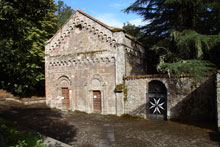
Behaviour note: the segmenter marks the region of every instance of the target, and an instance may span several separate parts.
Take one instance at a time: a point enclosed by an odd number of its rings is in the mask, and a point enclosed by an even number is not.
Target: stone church
[[[177,119],[190,120],[195,119],[207,121],[216,120],[217,109],[216,98],[216,86],[216,79],[215,75],[206,78],[198,84],[191,75],[182,75],[178,78],[171,78],[166,75],[146,75],[146,51],[143,46],[132,37],[125,33],[122,29],[110,27],[89,15],[81,10],[76,10],[69,19],[63,26],[47,43],[45,50],[45,70],[46,92],[46,102],[48,107],[73,111],[77,110],[89,113],[112,114],[118,115],[129,114],[146,118],[161,119]]]
[[[145,51],[142,45],[133,38],[127,34],[121,29],[111,27],[103,23],[84,12],[78,9],[74,13],[58,32],[48,41],[45,50],[45,66],[46,88],[46,100],[48,106],[54,108],[72,110],[72,111],[77,110],[89,113],[95,112],[103,114],[115,114],[119,115],[124,114],[124,96],[122,92],[117,92],[117,86],[120,87],[123,83],[123,77],[130,75],[144,74],[146,69],[143,64],[145,55]]]

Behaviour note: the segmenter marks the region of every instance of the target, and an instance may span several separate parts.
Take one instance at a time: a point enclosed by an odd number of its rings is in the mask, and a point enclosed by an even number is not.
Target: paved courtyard
[[[152,147],[210,147],[220,146],[220,135],[214,131],[214,128],[212,124],[193,123],[188,125],[185,123],[166,121],[146,120],[138,118],[109,116],[104,116],[97,114],[88,114],[80,112],[66,112],[48,109],[45,105],[38,105],[24,106],[20,104],[8,103],[0,101],[0,117],[17,123],[31,129],[38,131],[43,134],[49,136],[72,146],[81,147]]]

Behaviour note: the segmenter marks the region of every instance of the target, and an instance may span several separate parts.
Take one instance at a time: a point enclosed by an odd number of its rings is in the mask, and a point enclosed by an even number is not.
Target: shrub
[[[13,128],[11,128],[5,125],[5,124],[1,124],[3,125],[0,125],[0,146],[3,147],[9,147],[7,146],[14,147],[47,147],[44,145],[42,145],[42,139],[30,132],[25,132],[19,131]]]

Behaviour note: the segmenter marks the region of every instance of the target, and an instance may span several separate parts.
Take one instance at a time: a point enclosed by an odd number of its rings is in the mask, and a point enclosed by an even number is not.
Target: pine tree
[[[219,63],[219,59],[212,53],[219,53],[220,47],[220,39],[219,41],[220,33],[220,1],[218,0],[150,0],[136,0],[132,5],[125,9],[125,13],[134,12],[142,16],[145,21],[149,21],[151,23],[141,28],[144,33],[144,43],[149,45],[151,49],[157,53],[159,62],[157,68],[159,72],[164,72],[173,74],[180,73],[191,73],[198,77],[210,71],[214,70],[213,65],[214,64],[220,68]],[[196,70],[191,70],[191,68],[195,68]]]
[[[56,13],[57,13],[58,18],[58,22],[57,23],[59,28],[66,22],[74,11],[70,6],[67,6],[66,3],[65,5],[63,1],[59,0],[57,5],[57,9],[58,8]]]

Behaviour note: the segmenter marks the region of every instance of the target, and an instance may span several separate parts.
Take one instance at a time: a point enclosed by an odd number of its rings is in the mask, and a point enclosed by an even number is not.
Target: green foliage
[[[42,145],[42,140],[40,139],[36,136],[31,133],[22,133],[22,132],[15,129],[9,127],[4,124],[3,123],[0,127],[0,135],[1,139],[0,146],[3,147],[9,147],[7,146],[14,147],[46,147],[45,145]]]
[[[211,63],[207,61],[201,60],[182,60],[177,62],[171,63],[160,62],[160,63],[157,67],[158,71],[162,72],[163,73],[168,73],[169,76],[174,75],[179,76],[177,75],[186,74],[192,74],[198,81],[202,79],[204,76],[208,76],[208,72],[210,75],[210,72],[215,70],[214,65]]]
[[[67,6],[66,3],[65,5],[63,1],[59,0],[57,6],[57,12],[56,12],[58,17],[58,21],[57,24],[59,28],[66,22],[74,11],[70,6]]]
[[[1,32],[0,37],[0,66],[1,70],[0,85],[1,88],[6,89],[12,92],[21,96],[34,93],[39,93],[40,90],[44,90],[44,51],[45,41],[49,39],[57,30],[57,19],[54,13],[56,10],[56,6],[52,0],[43,0],[39,1],[29,0],[9,0],[0,0],[0,28]],[[42,89],[39,89],[40,86]]]
[[[220,30],[220,25],[219,27],[220,19],[220,9],[219,11],[220,4],[219,0],[189,0],[136,0],[133,4],[123,11],[128,12],[134,12],[142,16],[144,21],[147,21],[151,22],[142,28],[145,33],[145,37],[151,40],[150,37],[158,38],[151,44],[153,45],[162,39],[169,36],[171,30],[184,31],[182,30],[189,29],[194,30],[199,33],[206,34],[217,34]]]
[[[219,59],[216,54],[220,54],[220,1],[218,0],[171,0],[136,0],[133,4],[123,11],[128,12],[134,12],[142,16],[145,21],[151,22],[145,26],[140,29],[144,34],[143,43],[148,45],[155,54],[153,58],[154,63],[159,63],[157,67],[157,71],[171,74],[189,73],[193,74],[197,77],[200,76],[204,76],[208,72],[215,70],[213,64],[220,68]],[[153,57],[148,57],[149,60]]]
[[[174,30],[171,34],[172,40],[176,43],[178,50],[178,51],[183,53],[186,52],[189,54],[187,55],[185,55],[183,54],[182,57],[189,58],[193,58],[204,59],[209,53],[213,48],[216,44],[220,43],[220,34],[218,35],[203,35],[198,33],[193,30],[185,30],[181,32],[175,31]]]
[[[124,31],[125,29],[125,32],[134,37],[138,40],[139,40],[143,37],[143,33],[140,31],[140,27],[138,27],[134,25],[132,25],[132,24],[128,22],[124,24],[123,29]]]
[[[172,42],[168,41],[165,43],[169,45],[166,47],[160,47],[154,46],[153,49],[158,53],[160,53],[160,62],[157,67],[157,71],[170,74],[181,74],[188,73],[192,74],[198,79],[200,79],[208,73],[215,71],[218,64],[217,60],[212,61],[211,55],[212,57],[212,55],[211,51],[214,50],[214,46],[216,46],[216,44],[220,44],[220,40],[219,39],[220,35],[202,35],[192,30],[185,30],[182,32],[178,32],[176,31],[171,33],[171,36]]]

